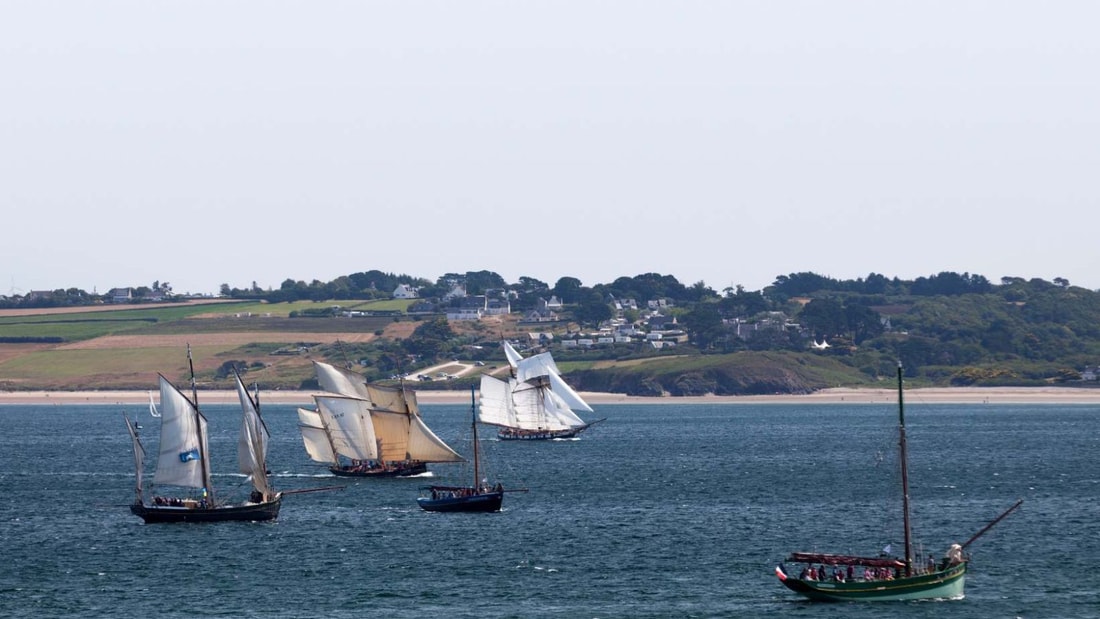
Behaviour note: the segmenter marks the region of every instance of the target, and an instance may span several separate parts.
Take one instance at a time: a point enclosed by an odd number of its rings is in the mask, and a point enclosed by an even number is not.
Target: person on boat
[[[956,565],[964,562],[962,547],[958,544],[952,544],[945,556],[945,567],[948,565]]]

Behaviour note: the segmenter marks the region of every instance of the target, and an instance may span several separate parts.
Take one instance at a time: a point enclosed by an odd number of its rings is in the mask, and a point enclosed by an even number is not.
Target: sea
[[[518,492],[507,492],[502,513],[444,514],[420,511],[415,501],[420,486],[462,476],[460,465],[432,465],[427,477],[366,481],[334,477],[305,455],[294,405],[264,405],[263,414],[270,431],[269,467],[280,490],[339,489],[286,495],[277,522],[147,525],[127,510],[134,496],[134,462],[123,414],[139,422],[148,453],[155,453],[160,423],[141,405],[0,406],[0,617],[87,617],[560,618],[728,617],[1100,617],[1100,406],[1075,404],[946,404],[915,401],[906,405],[914,552],[941,556],[951,543],[964,543],[1019,499],[1023,505],[967,547],[971,560],[964,598],[955,600],[843,604],[805,601],[781,585],[774,570],[794,550],[874,555],[903,547],[896,402],[836,404],[621,404],[598,406],[594,417],[607,417],[576,440],[504,443],[482,429],[486,477]],[[206,405],[215,490],[223,497],[247,495],[247,480],[235,472],[238,407]],[[470,452],[470,405],[424,405],[423,418],[439,436],[465,455]]]

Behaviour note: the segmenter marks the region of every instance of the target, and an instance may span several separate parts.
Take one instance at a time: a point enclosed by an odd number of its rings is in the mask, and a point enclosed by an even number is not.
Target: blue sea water
[[[269,459],[276,486],[283,491],[341,484],[343,491],[288,495],[275,523],[145,525],[125,507],[133,498],[133,459],[121,412],[139,421],[150,454],[160,427],[143,406],[0,406],[0,616],[9,617],[512,617],[1099,617],[1100,606],[1100,408],[1080,405],[945,405],[914,402],[907,407],[914,531],[919,550],[941,555],[951,542],[963,542],[1020,497],[1024,506],[975,542],[964,600],[877,604],[808,603],[780,586],[773,569],[791,550],[875,554],[887,544],[902,548],[894,404],[656,404],[599,406],[598,416],[609,418],[577,440],[536,443],[485,441],[489,463],[507,487],[528,487],[529,493],[506,494],[504,511],[497,514],[439,514],[422,512],[414,502],[423,479],[357,481],[334,478],[307,458],[297,432],[294,406],[265,406],[264,415],[272,435]],[[206,406],[218,492],[244,495],[244,479],[233,473],[240,410],[227,406]],[[424,405],[424,420],[445,440],[465,452],[469,406]],[[438,477],[451,468],[433,464]]]

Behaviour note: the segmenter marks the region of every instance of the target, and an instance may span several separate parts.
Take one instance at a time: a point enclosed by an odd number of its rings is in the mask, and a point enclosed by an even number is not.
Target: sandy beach
[[[1059,387],[1021,387],[977,388],[946,388],[906,389],[906,403],[980,403],[999,404],[1022,403],[1067,403],[1100,405],[1100,389],[1086,389]],[[583,392],[582,397],[592,405],[636,404],[793,403],[870,403],[896,401],[896,391],[892,389],[863,389],[833,388],[806,395],[656,397],[639,397],[608,393]],[[87,404],[105,405],[138,404],[147,403],[149,398],[147,391],[83,391],[79,392],[57,391],[0,391],[0,405]],[[461,404],[469,402],[469,391],[420,390],[416,393],[421,404]],[[311,406],[313,392],[303,391],[261,391],[262,402],[307,406]],[[208,404],[231,404],[237,401],[236,391],[199,391],[200,402]]]

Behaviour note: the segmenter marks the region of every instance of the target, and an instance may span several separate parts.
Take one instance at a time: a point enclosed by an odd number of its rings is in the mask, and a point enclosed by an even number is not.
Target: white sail
[[[563,430],[585,424],[571,412],[565,402],[552,391],[545,380],[532,382],[518,383],[512,391],[512,399],[516,420],[516,427],[526,430]]]
[[[324,396],[316,395],[314,399],[325,425],[330,434],[334,450],[339,454],[355,460],[377,460],[379,455],[376,444],[376,438],[370,416],[369,401],[363,399],[340,396]]]
[[[510,366],[513,370],[516,369],[519,363],[523,358],[521,354],[507,341],[503,341],[502,345],[504,350],[505,355]]]
[[[427,462],[460,462],[465,460],[427,427],[419,416],[412,416],[409,439],[409,453],[412,459]]]
[[[137,430],[132,422],[128,418],[124,416],[127,427],[132,440],[136,475],[136,486],[135,486],[138,502],[143,502],[143,475],[145,454],[145,450],[141,443]]]
[[[552,356],[549,352],[542,353],[520,360],[517,365],[515,374],[518,381],[523,382],[528,381],[534,378],[551,374],[555,374],[560,375],[560,371],[556,365]]]
[[[299,427],[307,453],[313,461],[327,463],[337,463],[337,457],[332,446],[327,430],[324,426],[320,412],[298,408],[299,422]]]
[[[548,376],[549,388],[565,402],[568,408],[590,412],[594,412],[578,393],[561,378],[561,373],[550,352],[548,352],[521,359],[515,363],[515,377],[518,382],[528,382]],[[509,350],[515,351],[505,342],[507,355]],[[581,421],[579,425],[585,425]]]
[[[512,399],[512,390],[515,384],[514,379],[502,380],[489,375],[482,375],[480,386],[480,405],[477,412],[479,421],[486,424],[507,427],[518,427]]]
[[[161,375],[159,379],[162,420],[159,451],[154,483],[196,488],[205,488],[204,480],[209,478],[209,465],[207,455],[205,420],[190,400]]]
[[[159,418],[161,416],[157,408],[153,398],[153,393],[151,390],[148,392],[149,398],[149,411],[152,417]]]
[[[239,375],[235,375],[236,383],[242,411],[242,424],[238,444],[238,454],[239,472],[249,476],[255,490],[263,495],[266,501],[272,497],[272,492],[267,478],[266,459],[269,434],[259,413],[258,406],[246,389]]]
[[[553,373],[548,375],[551,390],[563,400],[568,408],[575,410],[579,409],[588,412],[594,412],[592,408],[586,403],[576,391],[563,380],[559,374]],[[578,419],[580,425],[584,425],[583,421]]]
[[[350,397],[354,397],[369,400],[370,395],[363,377],[353,372],[323,362],[313,361],[319,385],[324,391]]]

